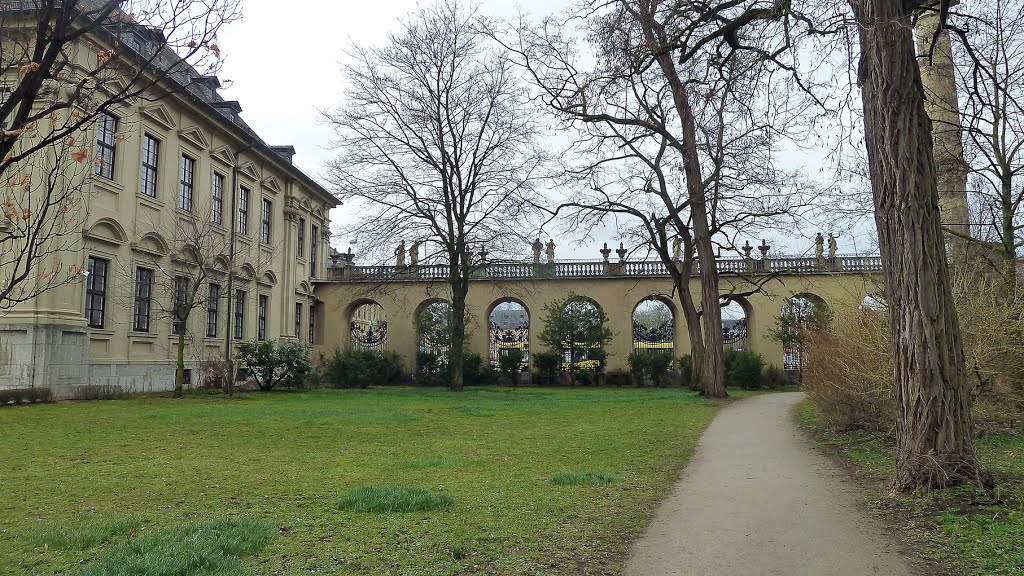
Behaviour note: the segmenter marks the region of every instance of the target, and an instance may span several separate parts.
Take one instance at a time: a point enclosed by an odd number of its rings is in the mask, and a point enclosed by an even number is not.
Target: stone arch
[[[783,367],[787,370],[801,370],[806,360],[802,344],[806,338],[812,337],[813,331],[824,327],[830,320],[832,311],[825,299],[813,292],[804,291],[794,293],[787,297],[783,303],[779,315],[779,335],[782,341],[783,349]]]
[[[492,366],[497,366],[501,356],[509,350],[518,350],[522,357],[521,367],[529,367],[530,353],[529,347],[531,316],[530,310],[526,303],[516,297],[502,297],[492,302],[487,309],[488,343],[488,360]]]
[[[660,295],[651,295],[635,303],[631,315],[633,351],[657,351],[664,352],[674,357],[675,333],[677,313],[672,300]]]
[[[723,345],[726,350],[746,350],[750,348],[752,337],[754,321],[753,307],[747,298],[742,296],[730,296],[727,303],[724,298],[721,313]]]
[[[414,314],[414,325],[416,330],[417,344],[417,351],[436,355],[446,360],[450,355],[452,310],[450,300],[443,298],[427,298],[416,307]]]
[[[350,329],[349,348],[354,349],[384,351],[387,346],[387,315],[382,305],[374,299],[362,298],[354,301],[347,307],[345,317]]]
[[[275,286],[278,281],[277,275],[271,270],[267,270],[260,278],[260,283],[269,286]]]
[[[313,289],[310,283],[306,280],[302,280],[299,284],[298,289],[299,292],[308,295],[313,293]]]
[[[563,359],[563,368],[570,369],[578,369],[591,368],[597,363],[593,354],[597,349],[592,347],[583,347],[565,352]],[[573,297],[565,302],[565,308],[572,306],[589,306],[595,309],[603,312],[604,309],[599,302],[588,296],[580,294],[574,294]]]
[[[122,245],[128,242],[128,236],[122,225],[112,218],[105,217],[99,219],[92,224],[87,231],[86,236],[91,239],[115,245]]]

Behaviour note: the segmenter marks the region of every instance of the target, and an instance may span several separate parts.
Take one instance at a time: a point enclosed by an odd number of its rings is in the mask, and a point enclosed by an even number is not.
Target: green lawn
[[[412,574],[617,574],[629,541],[641,532],[656,505],[683,467],[717,408],[693,393],[678,389],[470,389],[461,395],[435,389],[399,388],[193,397],[180,400],[158,397],[0,409],[0,574],[121,574],[131,565],[154,574]],[[181,549],[199,550],[183,561]]]
[[[813,404],[806,400],[798,406],[796,417],[802,426],[856,467],[876,487],[874,497],[886,514],[895,518],[917,543],[925,559],[940,561],[958,574],[974,576],[1002,575],[1007,576],[1024,576],[1024,436],[991,435],[976,440],[976,448],[983,465],[994,474],[998,484],[995,494],[987,494],[973,487],[962,487],[903,498],[893,502],[884,495],[884,487],[894,468],[895,458],[893,447],[881,437],[864,433],[836,433],[825,429]]]

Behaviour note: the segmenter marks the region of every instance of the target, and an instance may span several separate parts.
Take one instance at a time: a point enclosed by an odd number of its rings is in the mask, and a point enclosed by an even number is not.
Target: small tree
[[[498,359],[498,363],[500,371],[505,374],[513,385],[517,385],[517,376],[520,370],[523,360],[523,350],[519,348],[506,348],[501,350],[500,355]]]
[[[580,353],[586,351],[590,359],[590,350],[599,349],[611,341],[613,334],[607,326],[608,320],[607,314],[590,300],[575,293],[571,293],[563,299],[550,302],[544,305],[546,316],[543,329],[539,336],[539,340],[550,348],[559,352],[563,359],[568,357],[570,374],[574,372]]]
[[[301,387],[307,377],[313,370],[308,348],[298,342],[277,342],[273,340],[260,341],[252,340],[238,343],[238,358],[247,368],[250,374],[261,390],[269,391],[279,384],[285,387]]]

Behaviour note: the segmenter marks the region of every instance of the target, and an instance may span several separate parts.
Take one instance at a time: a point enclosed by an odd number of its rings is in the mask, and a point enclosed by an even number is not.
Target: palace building
[[[0,310],[0,388],[51,387],[57,397],[75,397],[82,385],[117,386],[127,392],[158,391],[173,388],[176,346],[181,323],[171,312],[187,281],[174,270],[194,265],[185,252],[216,249],[215,262],[199,290],[205,304],[188,317],[187,378],[197,386],[204,360],[221,358],[237,342],[247,339],[291,339],[312,345],[318,338],[317,305],[312,280],[325,274],[329,247],[329,210],[340,203],[324,188],[293,164],[294,147],[268,145],[240,118],[241,104],[221,98],[217,77],[201,75],[188,67],[191,77],[175,76],[179,89],[151,98],[135,98],[116,106],[82,133],[97,158],[82,175],[82,201],[75,205],[78,232],[58,253],[49,255],[61,268],[76,271],[75,277],[7,310]],[[138,26],[139,42],[145,42],[146,31]],[[202,236],[187,240],[189,230]]]

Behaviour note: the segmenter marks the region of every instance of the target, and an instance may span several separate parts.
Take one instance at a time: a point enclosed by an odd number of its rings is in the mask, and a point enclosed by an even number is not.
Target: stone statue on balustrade
[[[540,264],[541,252],[543,248],[543,245],[539,239],[537,237],[531,245],[533,253],[533,264]]]
[[[552,239],[549,238],[549,240],[546,245],[546,256],[548,264],[553,264],[555,261],[555,248],[556,246]]]
[[[834,263],[836,257],[837,249],[837,238],[840,236],[829,233],[828,242],[828,257],[829,261]]]
[[[401,240],[399,244],[394,253],[396,257],[396,267],[403,267],[405,264],[405,257],[406,249],[404,240]]]
[[[682,242],[681,237],[677,235],[673,240],[672,247],[672,260],[675,262],[679,262],[681,259],[681,246]]]
[[[816,234],[815,241],[815,258],[818,265],[822,265],[824,261],[824,238],[820,232]]]
[[[416,241],[414,241],[409,250],[409,256],[410,266],[418,266],[419,254],[420,243],[417,239]]]

